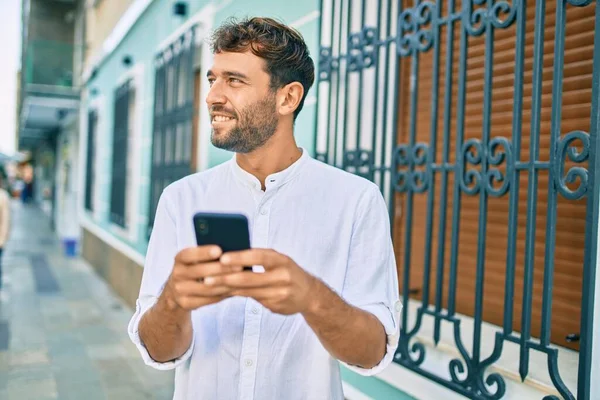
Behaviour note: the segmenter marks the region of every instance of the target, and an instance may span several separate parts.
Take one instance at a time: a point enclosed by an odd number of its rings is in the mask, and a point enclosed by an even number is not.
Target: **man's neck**
[[[301,157],[302,152],[298,147],[292,135],[285,138],[280,138],[274,137],[258,149],[246,154],[236,153],[236,160],[238,164],[242,169],[255,176],[261,183],[262,190],[265,190],[265,180],[270,175],[285,170]]]

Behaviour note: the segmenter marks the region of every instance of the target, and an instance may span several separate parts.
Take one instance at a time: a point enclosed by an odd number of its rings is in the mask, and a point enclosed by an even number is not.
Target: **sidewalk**
[[[126,332],[127,324],[132,312],[107,286],[81,258],[65,258],[58,240],[50,230],[48,218],[40,209],[15,202],[12,206],[12,223],[11,238],[4,251],[3,264],[4,285],[0,294],[0,400],[29,400],[62,399],[85,400],[108,399],[112,400],[159,399],[170,399],[172,395],[172,372],[159,372],[145,366]]]

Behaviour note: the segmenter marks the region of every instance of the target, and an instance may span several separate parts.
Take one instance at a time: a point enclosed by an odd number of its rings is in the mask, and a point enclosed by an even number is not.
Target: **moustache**
[[[220,106],[216,105],[209,108],[209,112],[212,116],[215,113],[225,114],[227,116],[238,119],[236,114],[233,110],[229,110],[222,106]]]

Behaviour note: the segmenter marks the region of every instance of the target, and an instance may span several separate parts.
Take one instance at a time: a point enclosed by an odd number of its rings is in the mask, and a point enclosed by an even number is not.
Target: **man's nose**
[[[208,106],[211,106],[215,104],[223,104],[227,101],[222,90],[221,86],[218,82],[214,82],[212,86],[210,88],[206,98],[206,102]]]

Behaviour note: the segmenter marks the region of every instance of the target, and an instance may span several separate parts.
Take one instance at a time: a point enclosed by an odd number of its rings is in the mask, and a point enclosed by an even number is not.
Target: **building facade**
[[[51,218],[52,223],[61,238],[77,236],[79,231],[77,213],[65,213],[65,208],[76,209],[77,196],[78,144],[79,87],[77,70],[83,63],[82,54],[83,48],[76,18],[77,11],[83,1],[56,1],[22,0],[22,52],[17,113],[18,117],[17,142],[20,149],[31,154],[31,161],[35,171],[32,190],[33,199],[41,205]]]
[[[81,93],[75,153],[78,159],[77,194],[82,254],[131,306],[138,294],[146,248],[158,197],[166,185],[188,174],[218,165],[233,155],[210,146],[210,123],[204,101],[208,88],[204,78],[213,58],[206,42],[211,30],[229,17],[252,15],[277,17],[301,31],[318,67],[318,78],[295,125],[297,142],[315,157],[378,183],[389,205],[404,303],[400,344],[395,363],[377,377],[365,378],[343,370],[347,398],[450,399],[596,398],[600,389],[591,378],[599,360],[597,252],[599,188],[595,155],[599,125],[600,40],[598,0],[542,1],[376,1],[314,0],[293,3],[270,0],[244,1],[95,0],[85,2],[76,15],[84,16],[85,48],[80,78]]]

